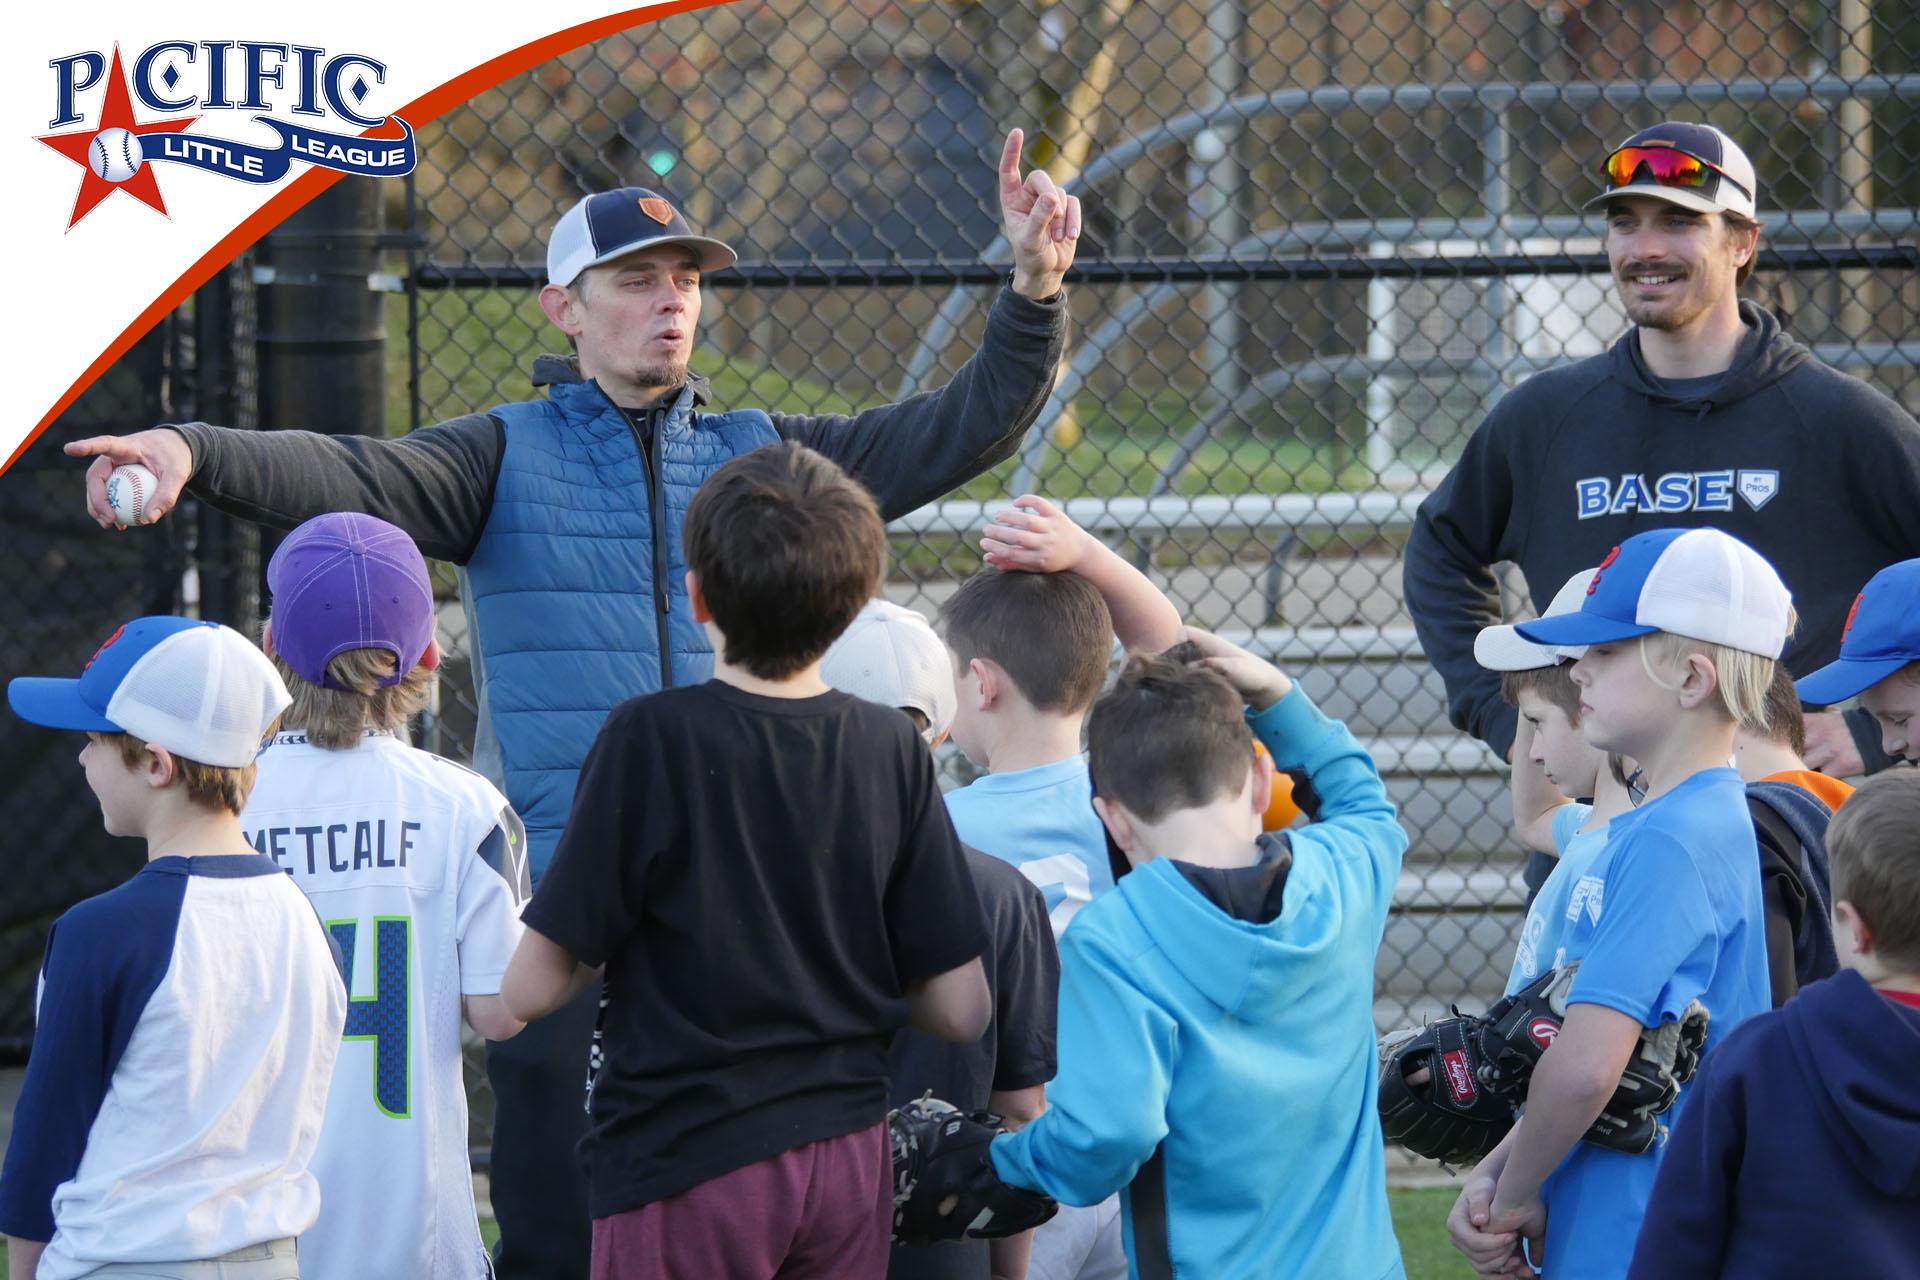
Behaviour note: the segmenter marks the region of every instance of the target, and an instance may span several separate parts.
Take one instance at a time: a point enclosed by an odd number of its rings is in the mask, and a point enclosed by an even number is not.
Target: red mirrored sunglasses
[[[1610,184],[1616,188],[1630,185],[1638,171],[1644,168],[1658,185],[1679,188],[1704,188],[1710,176],[1719,176],[1751,199],[1754,194],[1719,167],[1696,156],[1669,146],[1627,146],[1615,151],[1607,159],[1603,167]]]

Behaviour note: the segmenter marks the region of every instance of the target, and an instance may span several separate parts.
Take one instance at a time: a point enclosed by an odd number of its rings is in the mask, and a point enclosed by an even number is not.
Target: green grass
[[[1458,1194],[1455,1188],[1443,1187],[1389,1190],[1390,1208],[1409,1280],[1473,1280],[1473,1270],[1448,1241],[1444,1221]]]
[[[1452,1188],[1440,1188],[1390,1191],[1389,1197],[1395,1230],[1399,1238],[1409,1280],[1472,1280],[1472,1271],[1448,1242],[1444,1228],[1444,1219],[1456,1196]],[[483,1240],[490,1249],[500,1235],[496,1223],[491,1217],[481,1217],[480,1224]],[[4,1253],[0,1251],[0,1280],[7,1280],[7,1267]]]
[[[1443,1222],[1457,1195],[1451,1187],[1425,1189],[1390,1190],[1389,1199],[1395,1230],[1399,1239],[1409,1280],[1474,1280],[1471,1268],[1447,1240]],[[490,1249],[498,1236],[498,1227],[491,1218],[481,1218],[482,1236]],[[4,1280],[4,1269],[0,1266],[0,1280]]]

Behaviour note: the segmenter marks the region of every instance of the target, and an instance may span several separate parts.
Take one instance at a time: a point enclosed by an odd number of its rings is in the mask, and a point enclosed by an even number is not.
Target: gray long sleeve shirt
[[[503,424],[485,413],[468,414],[391,439],[285,431],[242,431],[201,423],[175,424],[193,452],[194,470],[186,490],[224,512],[271,527],[290,528],[325,511],[358,510],[387,520],[408,532],[428,557],[465,564],[486,526],[505,445]],[[866,484],[889,520],[932,501],[1011,456],[1044,405],[1065,344],[1067,312],[1064,292],[1039,303],[1003,288],[986,325],[980,348],[945,387],[853,415],[771,414],[778,434],[824,453]],[[547,355],[535,362],[534,385],[580,380],[573,361]],[[701,406],[712,396],[706,379],[690,374],[688,382]]]

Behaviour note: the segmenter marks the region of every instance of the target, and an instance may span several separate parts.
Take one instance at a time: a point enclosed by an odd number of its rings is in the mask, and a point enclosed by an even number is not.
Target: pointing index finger
[[[999,179],[1003,191],[1017,190],[1021,185],[1019,170],[1019,159],[1024,141],[1023,131],[1015,127],[1008,133],[999,162]]]

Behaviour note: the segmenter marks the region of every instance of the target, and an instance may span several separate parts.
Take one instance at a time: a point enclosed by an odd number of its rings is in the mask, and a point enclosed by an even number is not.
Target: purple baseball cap
[[[276,550],[266,572],[272,596],[271,625],[273,649],[295,673],[317,687],[342,688],[325,674],[328,663],[341,653],[362,648],[388,649],[397,661],[396,674],[381,684],[394,685],[419,664],[435,634],[435,607],[426,562],[408,534],[392,524],[362,513],[340,512],[318,516],[297,527]]]

